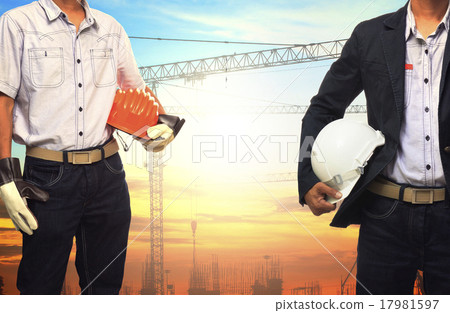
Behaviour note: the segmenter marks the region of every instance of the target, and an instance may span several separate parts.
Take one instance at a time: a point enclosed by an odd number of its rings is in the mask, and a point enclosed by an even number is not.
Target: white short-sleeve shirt
[[[85,10],[86,16],[77,33],[76,28],[68,19],[67,15],[51,0],[39,0],[7,12],[0,17],[0,91],[15,100],[13,119],[13,138],[16,143],[54,150],[79,150],[103,144],[111,135],[113,129],[106,124],[115,94],[117,88],[145,88],[145,84],[140,74],[132,51],[130,42],[122,26],[111,16],[90,8],[85,0],[80,1]]]

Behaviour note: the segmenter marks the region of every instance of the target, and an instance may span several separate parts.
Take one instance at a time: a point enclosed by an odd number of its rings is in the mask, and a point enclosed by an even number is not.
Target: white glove
[[[45,191],[30,183],[22,179],[22,174],[20,168],[20,161],[16,158],[5,158],[0,160],[0,196],[3,200],[8,214],[17,230],[20,229],[29,235],[32,235],[34,230],[38,229],[38,224],[36,219],[32,213],[28,208],[25,198],[27,198],[39,201],[47,201],[49,198],[49,194]]]
[[[159,152],[163,150],[174,138],[173,130],[165,124],[158,124],[147,129],[147,134],[150,140],[145,143],[147,150],[151,150],[154,152]]]
[[[32,213],[26,205],[26,199],[21,197],[15,183],[11,182],[0,186],[0,196],[3,200],[5,204],[8,213],[17,231],[20,227],[20,229],[29,235],[32,235],[34,230],[38,229],[38,224],[36,219]]]

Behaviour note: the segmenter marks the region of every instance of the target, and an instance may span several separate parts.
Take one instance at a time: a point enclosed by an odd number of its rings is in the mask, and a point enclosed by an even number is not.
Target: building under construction
[[[322,293],[322,289],[318,281],[315,281],[306,283],[302,286],[301,286],[291,289],[291,295],[321,295]]]
[[[140,291],[141,296],[142,295],[149,295],[154,294],[154,289],[152,281],[153,277],[152,277],[150,260],[149,255],[146,255],[146,259],[145,262],[142,267],[142,287]]]
[[[223,266],[219,266],[218,257],[214,255],[210,264],[203,265],[194,264],[190,277],[188,294],[193,295],[203,295],[207,294],[214,295],[281,295],[283,290],[282,270],[278,256],[264,256],[263,260],[255,261],[246,261]]]
[[[211,264],[205,264],[197,265],[195,262],[191,272],[190,277],[188,293],[190,295],[220,295],[219,267],[218,262],[218,257],[215,255],[213,255]]]
[[[265,261],[260,264],[258,264],[253,274],[254,276],[252,288],[252,295],[281,295],[283,290],[282,285],[282,271],[280,267],[279,257],[264,256]]]

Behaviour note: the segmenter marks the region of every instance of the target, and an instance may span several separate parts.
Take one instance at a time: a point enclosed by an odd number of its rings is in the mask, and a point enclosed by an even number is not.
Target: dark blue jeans
[[[450,212],[448,201],[444,201],[426,205],[408,203],[383,197],[368,192],[362,210],[361,224],[358,245],[357,270],[357,278],[359,282],[356,289],[356,294],[413,294],[417,269],[423,270],[425,294],[450,294]]]
[[[23,232],[23,253],[18,272],[17,286],[22,294],[60,294],[74,237],[76,237],[76,266],[79,277],[79,284],[84,294],[118,294],[122,283],[128,234],[131,215],[129,194],[122,163],[119,154],[114,155],[97,163],[86,165],[73,165],[26,157],[23,178],[35,184],[48,192],[51,198],[46,203],[28,200],[28,206],[38,220],[38,228],[31,237]]]

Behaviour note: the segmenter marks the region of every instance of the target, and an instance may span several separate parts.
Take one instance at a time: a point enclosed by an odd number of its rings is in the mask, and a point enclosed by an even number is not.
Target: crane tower
[[[207,75],[239,71],[260,69],[277,66],[289,65],[335,59],[339,57],[347,39],[308,44],[253,52],[237,54],[158,65],[139,67],[140,73],[146,83],[155,93],[159,82],[177,79],[194,80],[204,79]],[[163,235],[163,165],[160,161],[161,153],[155,153],[152,159],[153,171],[149,176],[150,190],[150,253],[143,281],[142,294],[153,294],[160,295],[165,293],[164,282],[164,258]],[[296,106],[292,108],[281,107],[281,111],[278,107],[271,108],[265,113],[274,114],[300,114],[306,111],[306,106]],[[179,108],[165,107],[167,114],[178,114]],[[353,111],[364,111],[366,107],[360,106],[354,106]],[[194,265],[195,263],[195,249],[194,251]]]

